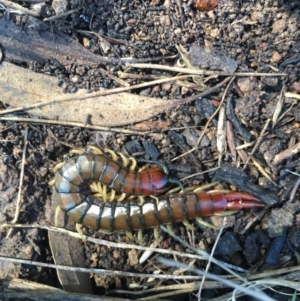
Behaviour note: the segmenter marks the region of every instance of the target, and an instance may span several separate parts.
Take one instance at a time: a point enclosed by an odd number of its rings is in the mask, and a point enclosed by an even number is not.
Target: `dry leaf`
[[[0,85],[1,101],[15,107],[21,107],[39,103],[43,104],[37,108],[25,110],[32,114],[51,119],[56,119],[62,121],[86,123],[88,118],[90,124],[101,126],[119,126],[138,122],[146,120],[171,107],[177,104],[177,101],[170,101],[127,93],[122,93],[103,96],[92,97],[95,93],[88,94],[83,90],[71,95],[63,95],[61,89],[57,85],[57,79],[47,75],[41,74],[4,62],[0,67]]]

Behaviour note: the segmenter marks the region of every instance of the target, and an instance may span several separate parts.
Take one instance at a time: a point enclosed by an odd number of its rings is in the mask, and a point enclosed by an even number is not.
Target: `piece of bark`
[[[52,256],[55,264],[60,265],[82,267],[86,267],[85,262],[85,258],[83,244],[79,239],[61,233],[51,232],[48,233],[50,247],[52,252]],[[88,294],[93,294],[93,290],[89,274],[80,272],[63,270],[57,269],[57,274],[60,282],[64,290],[75,293]],[[61,212],[58,216],[57,224],[55,225],[55,212],[58,205],[55,196],[57,192],[53,190],[51,210],[51,223],[58,227],[62,227],[72,231],[74,231],[74,222],[68,218],[64,212]]]

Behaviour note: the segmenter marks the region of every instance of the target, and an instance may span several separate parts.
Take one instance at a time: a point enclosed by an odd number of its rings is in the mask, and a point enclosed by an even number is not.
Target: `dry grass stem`
[[[274,128],[277,122],[283,107],[284,101],[284,93],[286,89],[285,85],[283,85],[279,98],[276,104],[276,105],[272,118],[272,124],[273,128]]]
[[[291,147],[287,149],[276,155],[275,156],[273,162],[273,164],[277,165],[278,164],[282,161],[291,157],[296,154],[300,152],[300,142],[298,142],[298,143]]]
[[[205,75],[226,76],[267,76],[265,77],[272,76],[286,76],[286,73],[266,73],[244,72],[240,72],[232,73],[215,71],[199,70],[201,69],[192,68],[176,67],[163,65],[155,64],[133,63],[129,63],[131,64],[127,64],[127,67],[135,68],[148,69],[154,69],[167,71],[171,71],[175,72],[180,73],[195,75]]]
[[[102,131],[109,131],[113,132],[126,134],[141,135],[148,135],[154,137],[160,138],[162,134],[147,132],[143,132],[124,129],[120,127],[121,128],[114,128],[97,126],[86,124],[85,124],[78,122],[72,122],[55,120],[41,119],[26,118],[14,117],[0,117],[0,120],[12,121],[17,122],[33,123],[44,124],[49,124],[53,125],[54,124],[73,127],[81,127],[86,129],[90,129]]]
[[[290,92],[286,92],[285,95],[285,97],[294,98],[300,100],[300,94]]]
[[[24,175],[25,159],[26,155],[27,143],[28,131],[28,127],[26,127],[24,133],[24,145],[22,155],[21,168],[19,184],[17,199],[15,213],[13,220],[10,222],[14,225],[17,221],[19,217],[20,211],[20,206],[22,198],[21,199],[22,193],[23,183]],[[12,229],[13,228],[10,228],[7,234],[6,238],[7,238],[11,235]]]
[[[25,14],[38,18],[41,16],[38,13],[33,10],[31,10],[27,9],[20,5],[16,3],[14,3],[10,1],[4,0],[0,0],[0,6],[5,10],[10,13],[18,14],[19,15]]]
[[[41,267],[58,269],[63,270],[79,272],[88,273],[93,273],[99,275],[111,276],[128,277],[143,277],[147,278],[152,277],[156,279],[163,279],[167,280],[171,279],[186,280],[191,280],[200,279],[203,277],[191,276],[184,276],[164,275],[146,274],[121,271],[117,271],[104,269],[84,268],[76,267],[61,265],[41,263],[42,262],[21,259],[2,256],[0,256],[0,261],[12,262],[15,263],[32,265]]]
[[[211,262],[216,248],[221,236],[224,229],[225,228],[221,228],[218,234],[212,249],[210,255],[209,259],[207,263],[206,268],[204,272],[203,278],[202,278],[200,286],[198,292],[198,301],[202,300],[201,299],[201,294],[204,287],[204,284],[206,277],[207,274],[211,265]],[[226,216],[224,219],[225,222],[226,218]]]
[[[6,227],[19,228],[37,228],[64,234],[83,240],[83,239],[89,242],[97,244],[116,248],[129,249],[135,249],[145,251],[149,251],[162,254],[170,254],[175,256],[191,258],[191,259],[206,260],[206,257],[198,255],[191,254],[175,251],[157,248],[151,248],[133,244],[117,243],[101,239],[91,237],[79,234],[80,233],[70,231],[63,228],[54,227],[50,226],[36,224],[28,225],[18,224],[4,223],[0,224],[0,228]]]
[[[67,11],[67,12],[59,14],[60,15],[55,15],[48,18],[44,18],[43,21],[44,22],[57,20],[65,17],[77,12],[78,11],[84,8],[82,7],[75,9]]]

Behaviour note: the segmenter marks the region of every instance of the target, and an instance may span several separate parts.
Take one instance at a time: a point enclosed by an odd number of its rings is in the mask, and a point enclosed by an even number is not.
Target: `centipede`
[[[206,217],[229,210],[238,210],[258,207],[262,207],[263,203],[252,195],[245,192],[231,192],[225,193],[214,191],[211,192],[202,191],[198,192],[178,193],[173,194],[158,196],[156,201],[146,198],[143,204],[139,204],[137,201],[131,200],[131,202],[122,203],[116,202],[105,203],[98,200],[91,195],[85,197],[78,193],[69,194],[58,192],[55,197],[61,209],[67,213],[71,219],[77,223],[87,226],[94,229],[101,229],[110,232],[140,230],[157,227],[160,225],[173,223],[186,220],[194,219],[198,217]]]
[[[101,153],[97,150],[92,152],[83,152],[64,163],[57,170],[53,185],[53,201],[59,204],[57,208],[63,211],[76,223],[107,233],[118,232],[124,232],[129,233],[138,229],[141,238],[141,230],[152,228],[156,229],[161,225],[166,225],[214,215],[230,210],[250,209],[265,206],[262,202],[250,193],[235,191],[202,191],[200,187],[195,189],[188,188],[176,193],[170,191],[166,192],[167,183],[178,183],[180,189],[182,185],[178,180],[169,179],[167,170],[161,165],[147,168],[141,171],[136,171],[135,167],[136,163],[134,159],[127,159],[120,153],[121,163],[114,152]],[[119,198],[111,198],[111,202],[106,202],[105,198],[108,194],[103,189],[106,185],[112,190],[121,193],[122,201],[124,194],[126,198],[124,202],[118,202]],[[134,163],[129,166],[129,160]],[[92,181],[96,184],[91,185]]]
[[[103,202],[91,195],[84,195],[80,193],[66,193],[59,191],[54,191],[53,195],[61,210],[65,212],[77,224],[81,224],[96,230],[109,233],[116,232],[124,232],[129,233],[134,230],[142,230],[150,228],[156,228],[162,225],[166,225],[178,222],[184,222],[193,219],[214,215],[229,210],[235,210],[248,209],[265,206],[262,202],[251,194],[244,192],[229,192],[225,193],[216,191],[199,191],[174,193],[161,195],[154,200],[147,196],[142,204],[138,202],[138,199],[131,198],[129,202]]]
[[[169,189],[167,185],[176,184],[182,188],[181,182],[170,177],[168,168],[163,162],[150,161],[146,161],[154,165],[138,171],[136,160],[132,157],[127,158],[121,153],[116,153],[111,150],[101,150],[93,146],[89,146],[86,151],[73,151],[74,154],[79,153],[79,155],[72,157],[67,161],[60,164],[54,170],[56,173],[54,181],[55,190],[61,193],[68,194],[81,193],[90,189],[97,191],[101,189],[101,197],[105,202],[109,196],[110,201],[116,200],[121,201],[127,197],[132,195],[141,197],[161,194]],[[107,187],[110,191],[108,195],[107,191]],[[103,184],[100,187],[97,183]]]

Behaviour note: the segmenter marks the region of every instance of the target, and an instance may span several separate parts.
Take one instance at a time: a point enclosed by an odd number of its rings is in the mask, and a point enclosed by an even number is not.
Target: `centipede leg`
[[[167,194],[172,194],[177,192],[180,191],[180,187],[176,187],[174,188],[173,188],[169,190],[168,190]]]
[[[113,151],[109,149],[104,149],[104,153],[107,153],[111,155],[109,156],[111,156],[113,161],[117,161],[118,159],[118,158],[117,154]]]
[[[94,153],[95,154],[99,154],[99,155],[103,154],[103,151],[97,147],[90,145],[87,146],[87,151],[90,151]]]
[[[125,232],[127,237],[132,241],[134,241],[140,245],[143,245],[143,241],[142,230],[138,230],[137,235],[137,237],[136,237],[131,233],[133,232],[127,231]]]
[[[112,202],[114,200],[116,192],[115,190],[111,190],[109,202]]]
[[[57,228],[58,223],[58,219],[60,214],[63,213],[62,209],[58,206],[57,205],[55,212],[54,220],[54,224]]]
[[[119,152],[117,153],[122,160],[122,163],[123,167],[127,168],[125,167],[127,167],[129,163],[129,159],[124,156],[121,152]]]
[[[105,203],[107,200],[107,194],[106,190],[107,186],[102,184],[103,183],[99,182],[93,181],[89,186],[92,192],[94,192],[94,197],[98,197],[102,199]]]
[[[204,226],[205,227],[210,228],[215,230],[219,230],[221,228],[216,226],[215,226],[210,223],[207,222],[202,219],[202,218],[199,217],[195,219],[199,224]]]
[[[174,233],[174,232],[173,228],[171,224],[167,224],[169,225],[166,225],[167,229],[171,232]]]
[[[90,188],[92,192],[96,192],[94,193],[94,197],[98,197],[102,199],[105,203],[109,197],[109,202],[110,202],[114,201],[116,193],[116,191],[115,190],[111,190],[108,194],[107,191],[107,186],[102,184],[103,183],[99,182],[94,181],[90,184]],[[126,194],[125,195],[126,197]]]
[[[220,182],[215,182],[211,183],[208,184],[204,185],[203,185],[193,190],[193,192],[198,192],[202,191],[207,190],[211,187],[215,186]]]
[[[154,228],[153,231],[154,236],[155,240],[155,242],[159,245],[161,241],[161,238],[159,234],[160,234],[159,231],[159,229],[158,228]]]
[[[194,231],[196,230],[196,227],[191,224],[191,223],[187,221],[183,221],[182,223],[184,224],[187,229]]]
[[[103,193],[102,190],[103,190],[101,182],[98,182],[94,181],[90,184],[90,188],[92,192],[96,192],[95,196],[102,197]]]
[[[79,155],[85,152],[85,150],[83,149],[73,149],[69,151],[69,155],[71,156],[75,155]]]
[[[104,202],[108,201],[107,200],[107,186],[105,185],[103,185],[102,190],[102,197]]]
[[[140,206],[142,206],[144,202],[144,197],[142,196],[138,196],[138,201],[139,199],[138,204]]]
[[[132,157],[131,156],[128,160],[132,162],[129,168],[129,170],[133,171],[134,170],[135,170],[137,165],[137,161]]]
[[[216,216],[224,217],[232,215],[238,212],[238,210],[228,210],[218,213],[213,214]]]
[[[138,230],[137,237],[137,242],[139,245],[143,245],[143,241],[142,230]]]
[[[123,201],[126,197],[127,196],[126,193],[122,193],[117,199],[118,203],[119,202]]]
[[[62,162],[57,164],[53,167],[53,172],[56,173],[60,168],[61,170],[61,168],[65,163],[66,162]]]
[[[80,236],[84,244],[86,245],[86,237],[83,233],[82,229],[83,225],[78,223],[76,223],[76,230]]]
[[[132,241],[134,241],[134,237],[132,233],[130,231],[126,231],[126,236]]]

